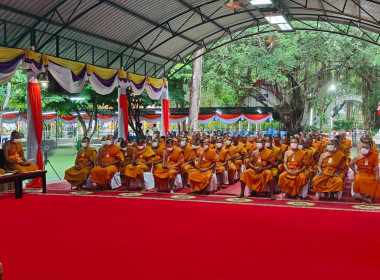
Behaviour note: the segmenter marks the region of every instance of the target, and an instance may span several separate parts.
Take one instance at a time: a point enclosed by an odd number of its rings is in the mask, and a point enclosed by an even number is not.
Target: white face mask
[[[105,145],[106,143],[106,141],[102,140],[101,143],[101,145]]]
[[[317,140],[313,139],[313,143],[315,143],[315,141]]]
[[[106,143],[108,146],[112,145],[112,141],[111,140],[107,140]]]
[[[327,145],[327,150],[331,152],[335,150],[335,146],[333,145]]]
[[[216,143],[217,148],[221,148],[222,147],[222,143]]]
[[[369,149],[365,148],[361,148],[361,152],[363,155],[367,155],[369,153]]]
[[[203,146],[206,151],[209,147],[209,145],[205,145]]]
[[[157,142],[153,142],[152,145],[152,147],[157,147],[158,145],[158,143]]]
[[[303,149],[303,145],[298,145],[298,149],[301,150]]]
[[[227,146],[231,145],[231,141],[230,140],[226,140],[226,145],[229,145]]]
[[[183,148],[186,144],[186,141],[181,141],[180,144]]]
[[[292,143],[290,144],[291,148],[291,149],[295,150],[296,148],[297,150],[298,144],[296,143]]]
[[[169,151],[173,151],[174,149],[174,147],[168,147],[167,150]]]
[[[266,148],[268,148],[272,145],[268,142],[266,142],[265,145]]]
[[[125,152],[127,149],[127,147],[122,148]]]
[[[83,142],[81,143],[83,148],[85,148],[89,145],[85,142]]]
[[[192,145],[192,146],[194,149],[198,149],[200,147],[196,145]]]
[[[13,139],[14,144],[15,143],[18,143],[19,141],[19,139]]]
[[[133,143],[128,143],[127,146],[133,146]]]
[[[153,141],[156,137],[156,135],[154,133],[152,136]]]
[[[257,149],[261,149],[263,147],[262,143],[257,143]]]
[[[137,148],[141,150],[144,149],[144,145],[140,146],[137,146]]]

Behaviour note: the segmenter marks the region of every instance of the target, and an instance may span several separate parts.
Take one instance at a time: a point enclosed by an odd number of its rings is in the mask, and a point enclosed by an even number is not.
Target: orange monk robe
[[[163,153],[166,147],[164,142],[161,142],[159,146],[155,149],[153,149],[154,154],[155,152],[155,158],[154,156],[153,162],[157,162],[161,160],[163,155]],[[153,170],[155,170],[162,167],[162,163],[158,163],[154,165]]]
[[[0,175],[4,175],[5,174],[5,170],[1,168],[0,169]]]
[[[227,149],[223,148],[219,149],[221,150],[216,150],[217,156],[217,163],[216,174],[224,174],[224,173],[226,170],[226,166],[220,166],[230,159],[230,157]]]
[[[24,157],[24,152],[22,146],[23,145],[19,142],[15,143],[12,143],[9,149],[8,154],[8,159],[19,162],[21,162],[23,157]],[[14,170],[18,170],[20,172],[26,172],[39,170],[38,169],[37,165],[33,164],[28,165],[30,166],[22,166],[18,164],[12,163],[6,163],[6,166],[10,169]]]
[[[281,162],[278,166],[277,168],[278,168],[279,173],[281,173],[285,170],[283,164],[284,160],[284,156],[285,152],[289,150],[289,146],[282,143],[281,142],[280,146],[275,146],[278,147],[279,147],[281,151]]]
[[[83,183],[87,180],[90,173],[97,161],[97,155],[95,150],[91,147],[86,147],[88,148],[81,149],[77,152],[78,164],[78,166],[83,166],[91,162],[91,164],[79,170],[77,170],[74,166],[66,170],[64,179],[66,179],[70,184],[74,186],[78,186]]]
[[[133,151],[135,150],[135,147],[131,146],[128,146],[126,151],[124,151],[124,161],[119,165],[121,166],[120,170],[120,174],[124,174],[125,169],[127,165],[131,164],[132,162]]]
[[[246,149],[244,144],[240,142],[239,142],[237,146],[236,145],[237,149],[235,155],[236,158],[247,155],[248,153]],[[235,161],[236,167],[236,169],[240,171],[244,161],[242,160],[244,159],[240,159]]]
[[[304,172],[308,180],[309,179],[313,177],[314,173],[312,169],[312,165],[315,164],[312,151],[307,149],[304,149],[302,150],[306,152],[307,166],[307,167]]]
[[[250,154],[251,150],[253,146],[253,144],[247,140],[245,144],[245,149],[246,147],[247,154]]]
[[[162,187],[166,187],[171,179],[175,178],[180,171],[182,165],[184,161],[184,157],[182,149],[178,148],[179,147],[174,147],[174,149],[169,155],[167,151],[166,153],[165,166],[169,168],[165,169],[164,169],[162,165],[156,169],[153,173],[156,181]],[[170,167],[175,165],[179,165],[175,167]]]
[[[245,147],[247,151],[247,157],[244,161],[245,166],[248,166],[249,159],[249,155],[255,150],[257,149],[257,147],[256,142],[250,143],[252,142],[247,141]]]
[[[210,143],[209,145],[209,149],[215,149],[215,145]]]
[[[193,172],[188,175],[188,178],[191,186],[194,191],[200,191],[207,187],[209,184],[213,175],[214,170],[212,169],[205,171],[200,171],[199,169],[195,169]],[[208,149],[208,150],[203,152],[201,155],[201,159],[200,166],[202,169],[209,168],[212,164],[217,162],[218,159],[216,151],[212,149],[212,150]]]
[[[341,151],[337,151],[332,154],[329,153],[326,157],[323,158],[322,163],[322,170],[323,174],[317,175],[313,178],[312,182],[313,186],[313,190],[317,192],[338,192],[343,190],[344,184],[342,176],[334,177],[334,174],[340,170],[344,170],[346,166],[345,160],[345,156]],[[344,175],[344,172],[340,173]]]
[[[111,180],[116,172],[118,172],[118,166],[114,165],[111,165],[106,167],[102,167],[98,164],[96,167],[91,170],[91,182],[104,186],[105,185]],[[101,163],[108,163],[116,161],[117,158],[121,161],[125,160],[124,159],[124,153],[122,149],[118,146],[114,145],[104,147],[101,151]]]
[[[323,146],[321,141],[317,141],[312,143],[312,147],[313,147],[317,150],[319,155],[321,155],[324,151],[325,150]]]
[[[341,142],[337,148],[338,151],[340,151],[345,154],[346,158],[346,165],[344,170],[345,170],[344,172],[348,171],[349,167],[350,160],[349,162],[348,160],[350,157],[350,149],[348,145],[346,144],[348,143],[343,142],[342,143]]]
[[[278,184],[281,189],[287,193],[293,196],[297,195],[302,187],[307,183],[307,178],[304,171],[297,175],[290,175],[285,171],[280,174]],[[304,166],[308,164],[307,157],[307,153],[302,150],[298,150],[287,158],[287,166],[289,170],[295,172],[299,170]]]
[[[244,182],[248,187],[254,191],[259,192],[266,192],[267,183],[273,179],[273,175],[271,170],[265,170],[258,174],[254,169],[249,168],[242,173],[240,180]],[[257,155],[253,159],[252,165],[256,167],[265,167],[272,163],[274,167],[275,161],[272,150],[265,148]]]
[[[140,150],[135,150],[135,163],[143,163],[145,164],[135,166],[131,164],[130,164],[126,167],[123,175],[124,175],[131,178],[137,178],[138,175],[143,175],[144,172],[150,172],[150,169],[149,164],[153,163],[153,158],[155,155],[154,151],[149,147],[145,147],[144,149]]]
[[[228,168],[228,176],[230,183],[235,177],[235,175],[237,171],[236,164],[235,166],[234,161],[230,160],[229,159]],[[223,147],[228,150],[230,157],[236,156],[237,152],[237,147],[232,145],[229,146],[231,147]]]
[[[197,158],[197,157],[196,153],[194,149],[191,145],[187,145],[183,150],[184,158],[184,163],[191,161]],[[193,170],[193,164],[191,163],[189,163],[185,165],[182,165],[181,174],[189,173],[189,172]]]
[[[311,147],[307,148],[309,149],[305,149],[306,153],[307,151],[309,155],[309,168],[308,166],[309,173],[307,177],[309,179],[313,178],[314,174],[318,171],[318,162],[315,161],[314,156],[317,152],[317,150],[315,148]]]
[[[358,160],[356,164],[359,172],[358,174],[355,174],[354,179],[353,189],[355,193],[365,194],[372,196],[380,197],[380,184],[376,180],[376,176],[375,167],[379,165],[379,160],[378,153],[371,151],[368,155],[364,156],[365,155],[360,155]]]
[[[281,149],[278,147],[272,145],[272,148],[270,149],[272,152],[274,160],[274,163],[278,161],[282,162],[280,161],[282,160],[281,153]],[[278,167],[275,167],[275,164],[272,165],[274,166],[271,170],[272,174],[274,177],[278,176],[279,172]]]

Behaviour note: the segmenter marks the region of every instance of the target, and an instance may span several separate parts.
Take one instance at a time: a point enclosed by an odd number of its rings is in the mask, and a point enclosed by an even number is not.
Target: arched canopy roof
[[[125,70],[138,74],[161,77],[174,65],[199,48],[206,47],[227,35],[232,40],[236,39],[241,32],[252,27],[259,27],[262,31],[271,32],[279,29],[278,25],[268,25],[268,16],[283,15],[293,29],[312,30],[323,30],[323,26],[329,25],[337,33],[355,36],[379,45],[380,23],[380,2],[375,0],[273,0],[271,5],[254,5],[248,0],[244,0],[238,9],[229,9],[224,6],[229,0],[49,0],[34,0],[26,1],[0,0],[0,45],[16,48],[24,48],[28,46],[36,46],[38,52],[109,68],[119,68],[123,66]],[[353,27],[358,27],[361,31],[360,35],[350,33]],[[343,30],[339,24],[347,25]]]

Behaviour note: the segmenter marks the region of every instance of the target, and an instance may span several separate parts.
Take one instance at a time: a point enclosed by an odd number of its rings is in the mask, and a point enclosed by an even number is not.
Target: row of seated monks
[[[319,134],[312,133],[305,136],[301,133],[289,137],[276,135],[272,138],[259,132],[257,136],[241,136],[196,134],[191,137],[184,133],[175,138],[171,135],[161,137],[157,131],[153,137],[149,136],[146,140],[140,139],[134,143],[131,137],[126,140],[119,138],[115,144],[112,135],[102,138],[102,146],[97,152],[89,146],[89,138],[83,138],[82,143],[83,149],[79,150],[74,166],[66,171],[65,178],[74,186],[80,187],[91,174],[91,181],[101,188],[106,186],[114,174],[119,171],[128,191],[132,182],[139,182],[145,192],[144,172],[153,172],[157,191],[169,188],[174,193],[176,176],[180,175],[185,188],[189,184],[195,193],[204,192],[214,173],[218,177],[220,190],[223,186],[223,176],[227,171],[229,184],[234,184],[238,179],[242,183],[239,197],[243,197],[247,186],[252,196],[265,192],[274,200],[275,185],[288,196],[299,198],[300,191],[309,182],[315,192],[324,194],[325,199],[335,199],[335,194],[343,190],[345,178],[350,167],[354,172],[354,192],[359,193],[364,201],[371,202],[371,198],[380,197],[379,156],[376,146],[367,133],[361,137],[356,158],[350,159],[351,141],[343,134],[330,139]]]

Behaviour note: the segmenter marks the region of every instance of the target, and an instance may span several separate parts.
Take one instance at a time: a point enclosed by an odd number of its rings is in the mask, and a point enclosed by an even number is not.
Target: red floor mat
[[[110,197],[81,197],[58,195],[36,195],[26,194],[23,199],[16,200],[12,197],[5,197],[0,200],[1,221],[0,226],[0,260],[3,264],[5,280],[27,279],[31,280],[90,279],[238,279],[377,279],[380,272],[377,255],[380,248],[380,213],[294,208],[267,207],[216,203],[191,203],[184,201],[174,201]]]

